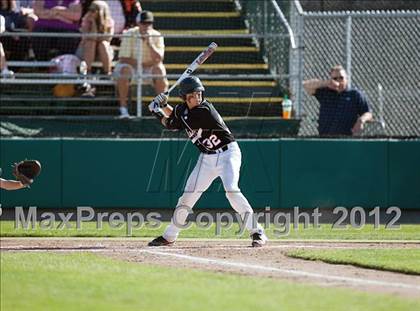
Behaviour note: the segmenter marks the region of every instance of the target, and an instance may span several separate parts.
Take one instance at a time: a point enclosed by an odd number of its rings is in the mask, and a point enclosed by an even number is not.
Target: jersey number
[[[220,139],[218,139],[216,135],[212,134],[209,138],[204,139],[203,142],[205,144],[207,148],[212,149],[214,147],[215,147],[221,143]]]

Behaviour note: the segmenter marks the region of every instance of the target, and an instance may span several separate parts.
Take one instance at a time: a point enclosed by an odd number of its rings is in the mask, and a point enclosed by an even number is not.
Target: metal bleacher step
[[[236,3],[232,0],[202,0],[198,1],[196,0],[192,1],[178,0],[142,0],[141,3],[144,10],[156,11],[156,12],[164,10],[168,12],[177,12],[194,11],[213,12],[228,11],[232,11],[236,10]]]
[[[213,28],[209,29],[159,29],[162,35],[176,35],[180,36],[187,35],[236,35],[249,34],[249,30],[245,28],[233,29],[216,29]]]
[[[72,97],[63,97],[57,103],[57,98],[52,96],[47,97],[39,97],[37,102],[35,102],[29,98],[25,97],[6,97],[0,107],[1,114],[4,114],[4,110],[13,109],[30,110],[37,109],[42,109],[46,107],[58,109],[68,109],[74,107],[78,107],[81,105],[87,109],[90,107],[112,107],[117,106],[117,98],[98,97],[94,98]],[[216,105],[223,104],[250,104],[254,105],[255,104],[259,105],[272,103],[273,104],[277,104],[283,99],[278,96],[254,97],[228,97],[218,96],[220,97],[205,96],[209,101]],[[151,102],[154,96],[144,96],[142,99],[143,104],[146,105]],[[181,98],[175,97],[170,98],[170,103],[177,104],[182,102]],[[131,98],[131,101],[135,101],[136,98]],[[97,104],[101,102],[101,106]],[[19,105],[20,102],[23,105]]]
[[[27,103],[33,102],[33,106],[42,105],[47,102],[56,103],[57,106],[61,103],[83,103],[87,105],[95,105],[98,103],[104,104],[117,102],[117,97],[112,92],[114,90],[98,91],[96,97],[84,97],[80,96],[64,97],[55,97],[49,89],[48,91],[36,94],[25,93],[17,95],[12,93],[2,95],[0,109],[7,103],[13,103],[14,106],[23,105],[27,105]],[[236,103],[247,102],[262,103],[276,101],[280,102],[281,98],[273,87],[243,87],[221,86],[214,87],[216,86],[206,85],[205,98],[213,98],[214,102]],[[142,99],[145,102],[149,102],[154,98],[155,94],[152,88],[144,88]],[[170,98],[173,101],[180,102],[181,100],[175,91]],[[135,89],[133,89],[131,97],[134,102],[137,99]]]
[[[187,19],[194,18],[234,18],[241,17],[240,11],[213,12],[215,11],[202,11],[196,12],[198,11],[186,12],[170,12],[160,11],[158,12],[153,12],[154,17],[157,18],[178,18],[176,19],[185,18],[189,18]]]
[[[255,46],[218,46],[217,49],[218,53],[222,52],[225,53],[233,53],[258,52],[260,51],[259,47]],[[180,52],[184,53],[188,52],[192,52],[196,53],[204,50],[205,46],[166,46],[165,49],[165,53],[176,52]]]
[[[221,47],[239,46],[242,47],[256,47],[255,42],[250,38],[219,38],[215,39],[203,38],[177,38],[169,37],[165,39],[165,47],[178,46],[208,46],[213,40]]]
[[[223,64],[219,63],[217,64],[204,64],[199,67],[196,71],[196,75],[205,74],[267,74],[269,73],[267,64],[254,64],[250,63],[238,64]],[[165,64],[168,73],[173,74],[180,74],[187,68],[188,64]]]
[[[190,62],[201,51],[212,41],[216,42],[219,46],[215,54],[196,70],[196,75],[229,75],[272,76],[269,68],[265,61],[256,38],[239,37],[233,38],[220,36],[246,35],[250,33],[239,5],[235,0],[196,1],[190,0],[146,0],[142,5],[144,9],[153,11],[155,15],[155,26],[163,35],[193,35],[216,36],[212,38],[183,38],[165,37],[165,65],[169,74],[181,74]],[[219,92],[236,93],[235,86],[219,86]],[[274,94],[278,89],[278,85],[274,83],[271,87]],[[257,98],[262,96],[253,94]],[[245,93],[252,93],[253,90]],[[248,78],[251,80],[256,78]]]
[[[167,33],[168,31],[164,29],[179,30],[183,29],[186,30],[191,30],[198,29],[210,31],[214,30],[214,25],[222,26],[225,31],[234,30],[236,33],[238,29],[245,29],[245,25],[243,21],[240,17],[203,17],[198,17],[192,16],[194,17],[175,17],[157,18],[154,23],[154,27],[163,33]]]
[[[27,116],[41,116],[50,115],[54,116],[63,115],[77,115],[81,116],[96,115],[109,115],[118,116],[118,104],[98,105],[85,105],[81,104],[75,105],[64,104],[58,105],[55,101],[55,104],[50,104],[46,103],[41,106],[26,106],[4,105],[0,106],[0,116],[10,116],[14,115]],[[252,101],[247,101],[241,102],[235,101],[227,102],[217,101],[217,98],[208,98],[222,114],[224,117],[229,116],[262,116],[266,117],[267,115],[274,116],[281,116],[281,106],[272,98],[269,100],[260,103]],[[142,106],[143,116],[150,116],[150,113],[147,108],[148,102],[144,101]],[[130,114],[135,115],[136,111],[135,105],[132,103],[129,107]],[[28,115],[28,109],[30,109],[30,113]]]
[[[272,80],[228,80],[210,80],[202,79],[203,84],[207,87],[232,87],[241,88],[243,87],[248,88],[271,87],[276,87],[277,83]],[[52,91],[53,85],[43,84],[34,84],[29,87],[22,87],[22,85],[16,84],[9,84],[7,87],[1,86],[0,89],[2,96],[8,95],[14,95],[19,94],[19,96],[26,94],[29,96],[41,95]],[[99,85],[95,86],[98,92],[109,94],[115,94],[115,86],[112,84],[109,85]],[[175,84],[176,80],[169,80],[169,85]],[[150,87],[149,83],[146,85]]]
[[[215,24],[222,25],[224,29],[228,29],[245,28],[245,24],[243,18],[238,10],[234,10],[232,11],[180,11],[176,12],[170,11],[159,11],[153,13],[155,17],[154,27],[159,30],[168,28],[175,29],[193,29],[192,27],[200,29],[213,29]]]
[[[217,48],[217,52],[212,55],[210,59],[207,60],[205,64],[235,64],[237,63],[242,64],[246,63],[255,64],[260,64],[264,63],[261,55],[259,52],[251,51],[244,51],[228,52],[221,49]],[[187,51],[181,52],[177,52],[165,51],[165,64],[176,63],[186,63],[190,62],[195,59],[200,52],[204,50],[204,46],[199,52],[195,51],[193,52]]]

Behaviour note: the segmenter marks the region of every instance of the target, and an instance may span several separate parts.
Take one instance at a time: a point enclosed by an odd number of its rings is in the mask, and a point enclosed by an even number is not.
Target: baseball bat
[[[198,55],[196,59],[192,62],[178,79],[169,89],[166,93],[166,95],[170,95],[169,94],[183,79],[187,77],[192,73],[211,56],[214,52],[218,45],[214,42],[212,42],[207,48]]]

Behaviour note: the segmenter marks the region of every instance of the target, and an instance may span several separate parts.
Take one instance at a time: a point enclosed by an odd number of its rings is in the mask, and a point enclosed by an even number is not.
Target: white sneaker
[[[120,107],[119,110],[120,110],[120,114],[119,118],[122,119],[126,119],[130,118],[130,116],[128,112],[128,109],[125,107]]]
[[[1,75],[4,77],[12,77],[14,76],[14,72],[8,69],[9,68],[5,68],[1,71]]]

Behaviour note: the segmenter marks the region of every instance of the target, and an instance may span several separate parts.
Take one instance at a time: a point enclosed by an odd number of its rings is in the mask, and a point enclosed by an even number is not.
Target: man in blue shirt
[[[366,122],[372,120],[372,116],[371,109],[364,94],[358,89],[348,87],[348,82],[345,69],[340,64],[330,69],[330,80],[324,80],[314,79],[303,81],[304,88],[308,94],[315,96],[320,104],[320,108],[318,124],[319,135],[324,136],[343,135],[350,136],[358,133],[363,129]]]

